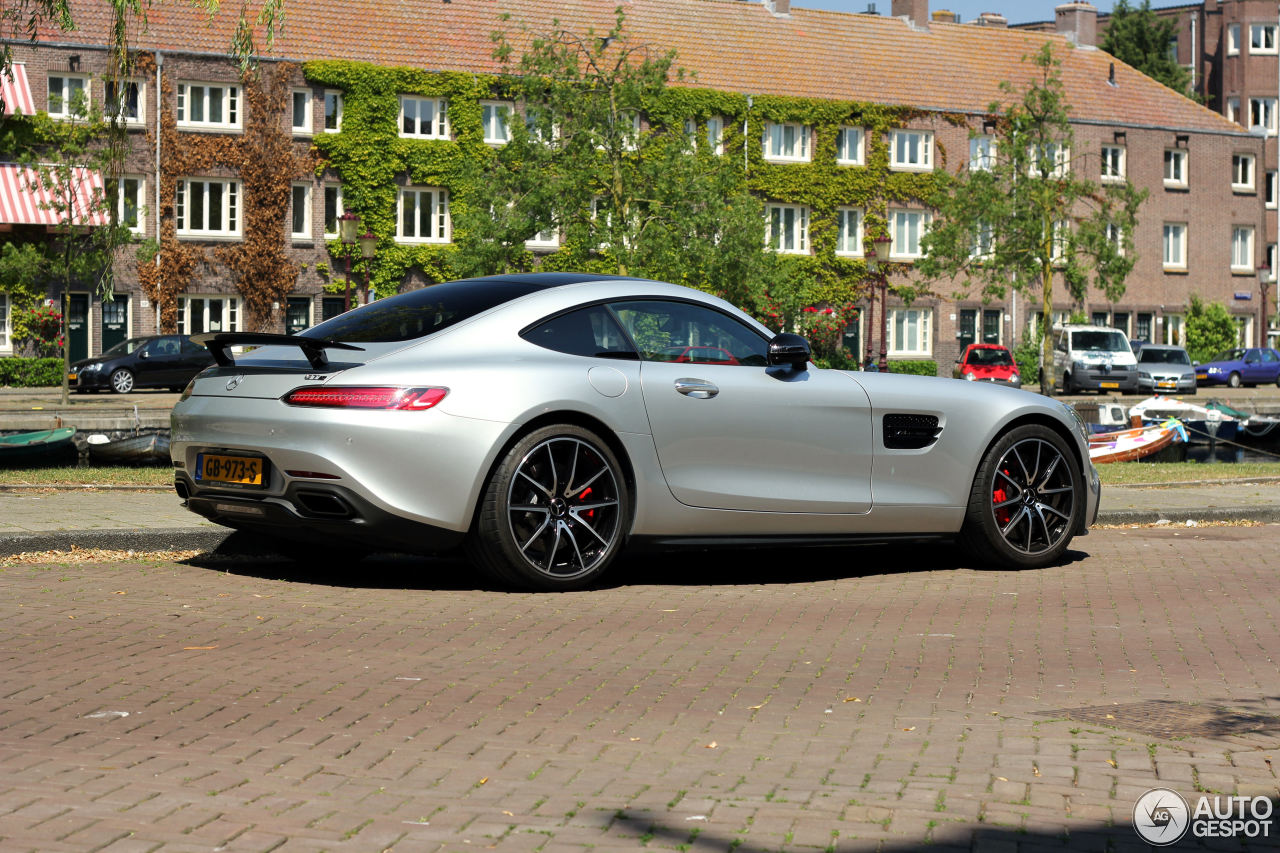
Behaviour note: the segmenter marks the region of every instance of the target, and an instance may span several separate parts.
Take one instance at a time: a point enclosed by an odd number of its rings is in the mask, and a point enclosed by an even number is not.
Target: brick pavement
[[[1081,540],[1066,566],[1023,573],[968,570],[945,548],[878,548],[633,557],[604,589],[561,595],[516,594],[479,588],[459,563],[384,559],[313,575],[285,561],[10,566],[0,571],[0,851],[359,851],[661,849],[716,850],[982,850],[1146,850],[1128,825],[1135,798],[1158,783],[1179,790],[1280,795],[1272,762],[1280,761],[1280,629],[1276,621],[1280,525],[1249,528],[1100,530]],[[1077,709],[1164,699],[1218,710],[1202,735],[1166,737],[1066,717]]]

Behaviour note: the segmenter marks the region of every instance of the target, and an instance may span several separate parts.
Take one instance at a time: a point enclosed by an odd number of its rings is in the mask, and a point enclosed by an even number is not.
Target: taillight
[[[357,386],[341,387],[314,386],[295,389],[284,396],[281,400],[288,405],[308,407],[373,409],[419,411],[431,408],[440,402],[449,392],[446,388],[361,387]]]

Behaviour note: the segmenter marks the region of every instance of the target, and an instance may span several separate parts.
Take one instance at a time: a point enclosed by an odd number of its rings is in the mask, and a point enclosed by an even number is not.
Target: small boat
[[[94,434],[87,437],[86,442],[88,446],[90,459],[97,465],[129,465],[168,464],[170,460],[170,441],[167,435],[156,433],[148,433],[111,440],[106,435]]]
[[[1178,421],[1171,419],[1163,423],[1098,434],[1090,436],[1089,453],[1091,462],[1095,464],[1134,461],[1155,454],[1176,442],[1186,440],[1185,428]]]
[[[1280,418],[1268,415],[1252,414],[1238,410],[1217,399],[1212,399],[1205,404],[1208,409],[1220,412],[1225,416],[1235,418],[1239,423],[1239,440],[1253,440],[1260,443],[1280,440]]]
[[[1155,424],[1174,417],[1184,425],[1189,441],[1202,442],[1213,442],[1219,440],[1234,441],[1238,437],[1242,424],[1240,419],[1210,406],[1203,406],[1173,397],[1157,395],[1138,402],[1128,409],[1131,417],[1138,416],[1144,424]]]
[[[67,457],[74,460],[75,450],[72,440],[77,430],[73,427],[62,427],[53,429],[0,436],[0,467],[10,468],[44,464],[53,461],[60,461],[60,457]]]

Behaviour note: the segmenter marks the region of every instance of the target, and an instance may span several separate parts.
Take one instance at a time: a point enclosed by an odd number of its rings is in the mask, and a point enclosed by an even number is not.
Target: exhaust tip
[[[176,493],[182,500],[186,500],[190,497],[190,493],[186,483],[181,480],[175,480],[174,487]]]

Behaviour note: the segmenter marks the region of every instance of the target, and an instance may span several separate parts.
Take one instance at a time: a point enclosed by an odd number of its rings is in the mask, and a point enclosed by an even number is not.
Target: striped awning
[[[10,66],[8,74],[0,73],[0,96],[3,100],[3,115],[12,115],[19,112],[25,115],[34,115],[36,111],[26,71],[24,64],[15,63]]]
[[[0,223],[57,226],[69,224],[98,226],[109,224],[109,216],[100,201],[106,196],[101,172],[87,167],[77,166],[70,169],[70,186],[65,194],[59,190],[60,182],[57,172],[43,177],[36,168],[11,163],[0,163]]]

